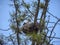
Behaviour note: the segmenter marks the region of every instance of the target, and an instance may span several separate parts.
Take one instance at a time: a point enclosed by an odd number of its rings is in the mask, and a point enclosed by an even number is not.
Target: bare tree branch
[[[46,14],[48,6],[49,0],[45,0],[45,8],[44,6],[43,10],[40,20],[40,27],[42,27],[43,27],[42,29],[40,28],[40,32],[42,32],[42,31],[45,25],[45,22]]]
[[[60,37],[52,37],[48,36],[46,37],[51,38],[60,39]]]
[[[59,18],[53,15],[53,14],[48,11],[47,11],[49,14],[58,20],[60,20]]]
[[[50,36],[51,37],[54,30],[57,24],[60,20],[58,20],[54,25],[54,26],[51,31]],[[49,37],[49,40],[48,45],[50,43],[51,39]]]
[[[6,29],[2,29],[0,28],[1,31],[9,31],[10,29],[11,28]]]
[[[54,24],[55,22],[48,22],[48,23],[51,23]],[[57,23],[58,25],[60,25],[60,23]],[[47,22],[47,21],[46,21]]]
[[[17,27],[17,31],[16,29],[17,33],[17,41],[18,45],[20,45],[20,41],[19,34],[19,24],[17,19],[18,9],[19,7],[17,3],[17,0],[12,1],[14,2],[15,10],[16,11],[15,15]]]
[[[34,20],[34,26],[36,24],[39,11],[39,8],[40,0],[38,0],[38,5],[37,6],[35,15]]]
[[[41,25],[43,25],[43,27],[44,29],[45,24],[44,24],[46,16],[47,9],[49,1],[50,0],[45,0],[45,7],[43,9],[42,15],[41,15],[40,26],[42,27]],[[43,43],[42,41],[41,45],[45,42],[48,31],[47,32],[44,36]],[[40,31],[41,33],[43,29],[40,28],[41,29]],[[42,20],[43,22],[44,23],[41,22]]]

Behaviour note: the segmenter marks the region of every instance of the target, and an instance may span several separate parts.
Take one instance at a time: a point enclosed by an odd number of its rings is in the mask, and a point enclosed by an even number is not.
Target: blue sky
[[[9,28],[9,21],[8,21],[10,18],[9,12],[13,11],[12,10],[12,7],[9,6],[10,2],[11,4],[10,0],[0,0],[0,28],[6,29]],[[51,0],[49,4],[49,12],[50,12],[59,18],[60,18],[60,0]],[[59,37],[60,37],[60,25],[57,25],[54,31],[56,32],[56,36]],[[7,35],[11,32],[5,31],[0,31],[1,34],[2,32],[5,36],[7,33]],[[60,42],[60,41],[59,40],[55,40],[58,41],[59,41],[59,42],[55,42],[54,44],[56,45],[60,45]],[[51,16],[52,21],[56,21],[56,19],[55,19],[52,17]]]
[[[60,8],[59,3],[60,5],[60,0],[52,0],[50,1],[49,10],[53,15],[58,17],[59,19],[60,17]],[[57,25],[54,31],[56,33],[56,37],[60,37],[60,25]],[[53,39],[57,41],[53,43],[56,45],[60,45],[60,41],[55,39]],[[52,17],[52,21],[56,21],[56,18],[55,20],[52,16],[51,19]]]

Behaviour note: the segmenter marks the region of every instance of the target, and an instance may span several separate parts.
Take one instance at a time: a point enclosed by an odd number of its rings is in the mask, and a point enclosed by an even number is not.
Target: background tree
[[[55,33],[53,32],[56,26],[60,20],[60,19],[55,16],[49,12],[48,8],[49,2],[51,0],[43,0],[43,2],[40,1],[42,0],[31,0],[33,1],[29,0],[29,4],[28,2],[25,1],[27,0],[10,0],[14,3],[11,5],[15,8],[14,9],[12,13],[10,13],[11,17],[10,21],[11,23],[10,22],[10,27],[12,31],[13,35],[12,33],[9,37],[8,35],[8,41],[13,42],[10,44],[15,45],[28,45],[28,41],[29,43],[31,42],[31,45],[52,45],[51,41],[53,40],[51,39],[57,38],[55,39],[60,39],[60,38],[56,37],[55,38]],[[50,22],[50,16],[52,16],[58,20],[55,22]],[[54,23],[52,29],[51,26],[49,24],[51,23]],[[24,38],[20,38],[22,37],[26,37]],[[51,15],[48,15],[49,14]],[[48,36],[48,34],[49,34],[49,35]],[[21,36],[21,35],[22,35],[23,36]],[[22,42],[22,40],[23,40],[23,41]],[[29,42],[29,41],[30,41],[30,42]]]

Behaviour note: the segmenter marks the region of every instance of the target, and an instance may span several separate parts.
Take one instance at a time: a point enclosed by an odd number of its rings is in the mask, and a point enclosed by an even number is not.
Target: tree
[[[0,34],[0,45],[6,45],[6,39],[5,41],[6,37],[2,34]]]
[[[48,9],[48,5],[50,0],[44,0],[42,3],[41,0],[35,0],[29,3],[25,2],[25,0],[10,0],[14,3],[12,4],[14,8],[14,9],[13,13],[10,13],[11,17],[11,21],[10,19],[11,23],[10,26],[12,30],[14,33],[15,34],[10,35],[9,38],[12,42],[13,45],[21,45],[21,42],[22,39],[20,38],[22,34],[24,33],[27,37],[29,39],[26,39],[24,43],[22,43],[24,45],[24,44],[27,45],[26,41],[27,43],[28,41],[27,40],[30,40],[32,43],[32,45],[52,45],[51,42],[53,38],[54,38],[60,39],[56,37],[55,37],[55,33],[54,36],[52,36],[54,29],[60,20],[60,19],[56,17],[49,12]],[[52,28],[53,29],[49,29],[48,25],[50,25],[48,24],[52,22],[49,21],[50,19],[49,20],[50,16],[51,14],[52,16],[57,19],[57,21]],[[25,20],[29,21],[26,23],[24,23]],[[49,37],[47,34],[50,32],[50,33]],[[48,12],[50,15],[47,15]],[[16,34],[15,35],[15,36],[12,35]],[[45,19],[47,18],[48,20]],[[41,14],[40,12],[41,10]],[[47,17],[47,16],[48,16],[49,17]],[[54,23],[54,22],[53,21],[53,23]],[[22,26],[22,24],[23,24],[23,25]],[[51,30],[52,31],[50,31],[50,30]],[[22,33],[22,32],[23,32],[23,33]]]

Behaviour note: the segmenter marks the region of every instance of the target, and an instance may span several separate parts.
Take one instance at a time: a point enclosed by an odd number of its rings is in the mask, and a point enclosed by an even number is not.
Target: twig
[[[60,37],[52,37],[48,36],[46,37],[51,38],[60,39]]]
[[[48,23],[55,23],[55,22],[48,22]],[[60,25],[60,23],[58,23]],[[47,22],[47,21],[46,21]]]
[[[0,29],[2,31],[9,31],[11,29],[9,28],[7,29]]]
[[[56,26],[59,21],[59,19],[55,24],[53,28],[52,29],[50,36],[52,35],[52,33],[54,30]]]
[[[53,15],[53,14],[48,11],[47,11],[49,14],[58,20],[60,20],[59,18]]]
[[[51,31],[50,36],[51,38],[52,33],[54,30],[56,26],[59,21],[59,19],[54,25],[54,26]],[[50,37],[49,40],[48,44],[51,42]]]

